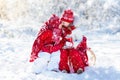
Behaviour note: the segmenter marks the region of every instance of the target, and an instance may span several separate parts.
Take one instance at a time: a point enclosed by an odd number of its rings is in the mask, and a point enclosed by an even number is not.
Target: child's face
[[[61,25],[65,27],[67,27],[71,24],[68,22],[62,21]]]

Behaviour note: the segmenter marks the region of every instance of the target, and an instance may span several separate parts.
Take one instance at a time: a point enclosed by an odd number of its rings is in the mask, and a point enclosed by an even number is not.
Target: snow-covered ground
[[[107,37],[106,34],[100,34],[96,32],[91,32],[91,34],[87,35],[88,33],[86,32],[82,34],[85,34],[88,38],[88,46],[91,47],[94,52],[96,56],[96,64],[93,66],[86,68],[85,72],[81,74],[68,74],[59,72],[57,73],[52,71],[48,71],[42,72],[43,73],[37,75],[31,72],[31,67],[32,65],[33,64],[28,62],[30,54],[32,44],[34,40],[34,38],[30,37],[32,35],[26,32],[29,32],[27,31],[22,33],[23,36],[17,37],[19,36],[17,36],[14,38],[9,38],[5,36],[7,34],[0,34],[0,72],[0,80],[120,80],[120,76],[119,78],[120,72],[120,50],[119,52],[120,46],[120,40],[119,36],[115,35],[108,35]],[[76,34],[79,34],[80,29],[77,29]],[[116,40],[112,38],[116,36]],[[26,37],[26,39],[25,39],[22,37]],[[105,38],[106,35],[107,38]],[[2,25],[1,28],[2,30]],[[28,34],[27,36],[25,35]],[[17,32],[15,33],[17,34]],[[94,33],[96,34],[93,34]],[[32,40],[29,40],[30,39]]]
[[[3,10],[1,10],[7,12],[8,16],[2,16],[1,11],[0,9],[0,64],[0,80],[120,80],[120,49],[120,0],[115,0],[117,1],[111,0],[77,0],[70,2],[70,0],[67,4],[67,0],[58,0],[58,2],[51,0],[52,1],[47,0],[43,1],[39,0],[31,1],[33,0],[27,0],[25,1],[29,1],[30,6],[26,6],[27,8],[25,8],[26,2],[22,5],[25,9],[24,10],[19,6],[18,5],[16,9],[14,9],[15,5],[10,5],[12,4],[16,1],[18,1],[19,5],[21,5],[20,0],[13,0],[14,1],[7,0],[0,0],[1,1],[7,1],[7,7],[4,6],[4,8],[0,8],[1,9],[7,8],[7,11]],[[86,69],[84,73],[77,75],[79,74],[70,74],[58,72],[48,71],[43,72],[37,75],[31,72],[31,69],[32,63],[29,63],[29,59],[32,45],[34,40],[35,39],[40,27],[43,22],[44,21],[49,18],[52,13],[57,13],[55,14],[60,15],[62,10],[66,9],[68,4],[70,4],[69,8],[71,8],[78,14],[80,19],[80,23],[77,24],[78,28],[73,32],[73,37],[79,41],[74,42],[77,44],[81,39],[81,35],[86,35],[88,39],[88,45],[94,52],[96,56],[96,64],[87,68]],[[18,8],[21,10],[13,14],[10,13]],[[28,13],[26,11],[27,16],[23,15],[20,12],[24,13],[27,9]],[[46,3],[48,4],[46,7]],[[76,3],[80,3],[80,5],[78,4]],[[56,7],[54,6],[59,5]],[[49,9],[49,14],[48,12]],[[43,16],[46,15],[48,16]]]

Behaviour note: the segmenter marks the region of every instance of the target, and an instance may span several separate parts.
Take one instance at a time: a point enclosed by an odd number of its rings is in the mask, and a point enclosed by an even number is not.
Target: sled
[[[90,49],[87,49],[88,61],[89,65],[91,66],[95,65],[96,59],[96,57],[93,51],[89,48]]]

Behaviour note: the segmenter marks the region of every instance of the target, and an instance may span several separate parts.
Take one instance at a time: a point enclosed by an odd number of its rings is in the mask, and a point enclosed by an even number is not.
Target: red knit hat
[[[62,16],[61,20],[64,21],[71,23],[73,23],[74,19],[72,10],[68,9],[70,10],[65,10]]]

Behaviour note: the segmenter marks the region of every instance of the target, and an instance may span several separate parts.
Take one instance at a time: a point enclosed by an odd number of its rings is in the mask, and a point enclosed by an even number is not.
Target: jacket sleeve
[[[33,44],[32,49],[30,60],[30,62],[33,62],[38,56],[38,54],[41,49],[44,45],[45,40],[50,36],[52,35],[51,31],[47,30],[46,31],[42,33],[39,35],[38,36],[35,40]]]
[[[59,44],[55,45],[50,47],[50,53],[54,52],[58,50],[63,49],[61,48],[65,45],[66,39],[62,39]]]

